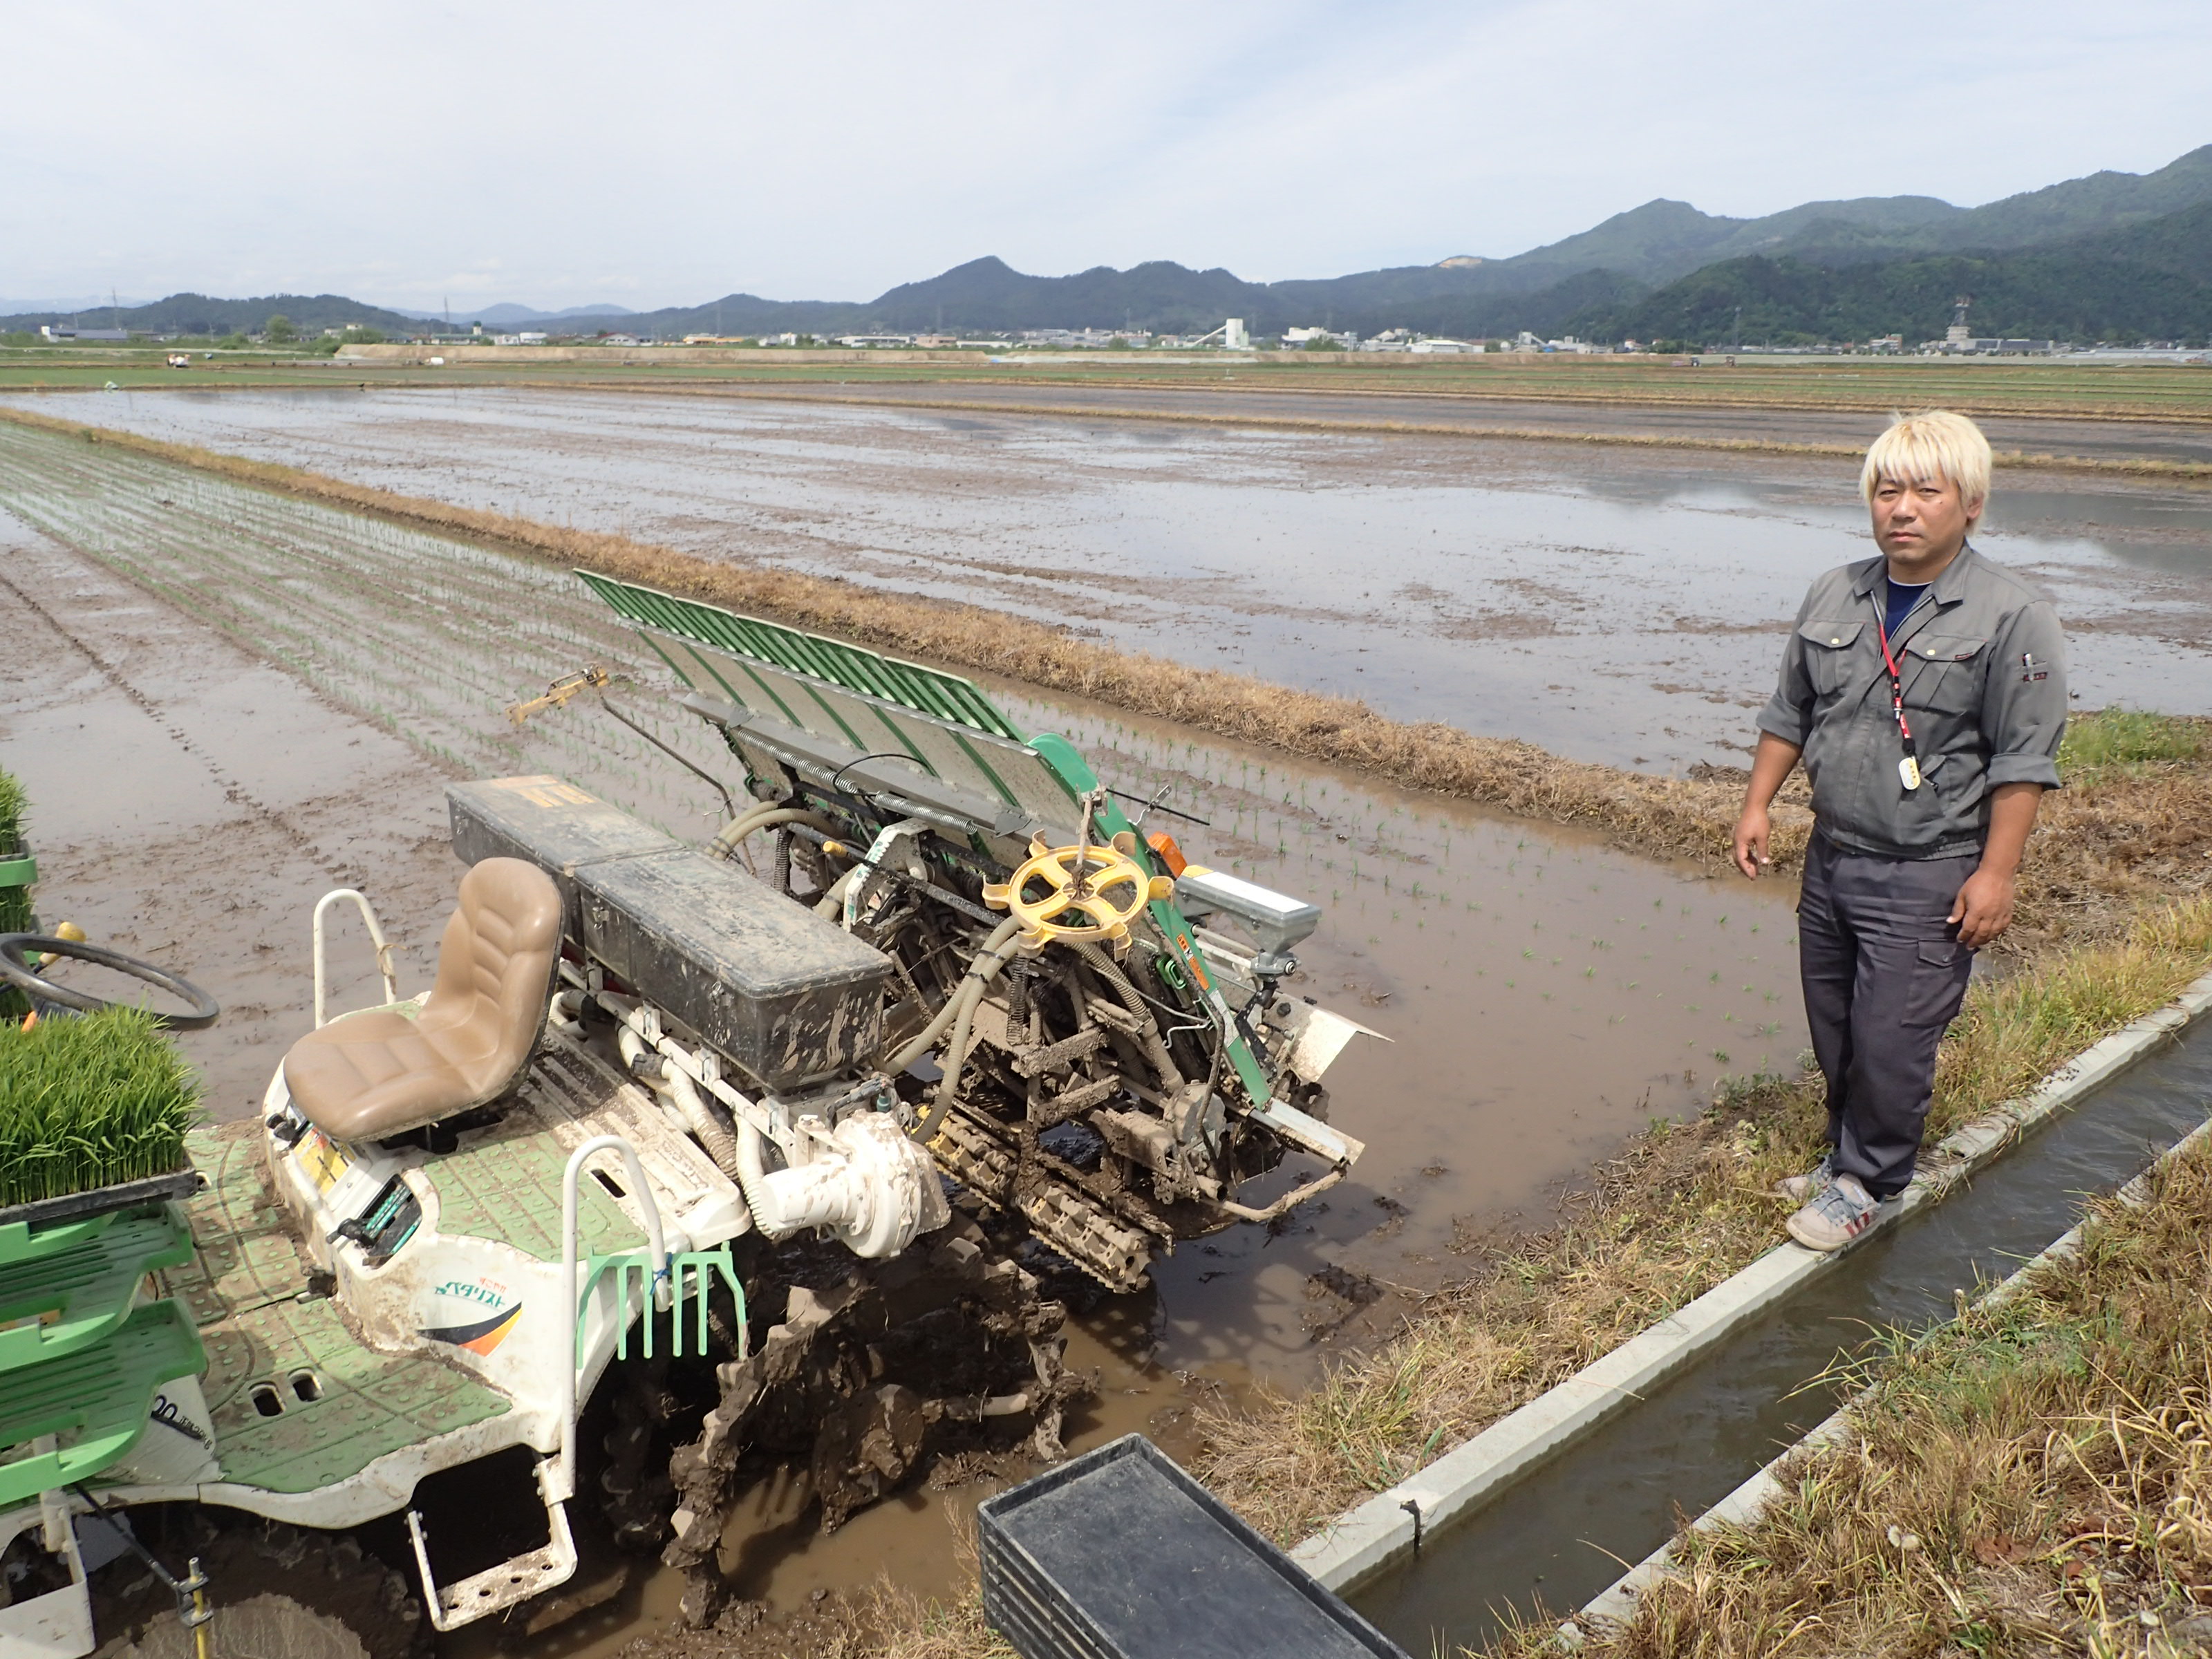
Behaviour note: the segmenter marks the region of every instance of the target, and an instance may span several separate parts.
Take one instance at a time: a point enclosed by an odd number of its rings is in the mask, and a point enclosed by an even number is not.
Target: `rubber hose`
[[[685,1073],[672,1066],[664,1077],[667,1090],[679,1112],[716,1165],[726,1174],[734,1175],[738,1161],[737,1143],[732,1127],[715,1110]]]
[[[732,856],[737,845],[749,832],[748,825],[767,812],[776,809],[774,804],[763,803],[755,805],[732,817],[720,829],[707,846],[710,856],[726,860]]]
[[[820,813],[806,808],[767,805],[736,817],[719,831],[707,849],[710,856],[726,860],[734,856],[738,844],[760,830],[793,823],[804,823],[829,836],[842,834],[839,826]]]
[[[658,1093],[666,1097],[717,1166],[726,1174],[736,1174],[737,1146],[732,1130],[702,1097],[689,1075],[659,1054],[635,1030],[624,1024],[617,1031],[617,1048],[634,1075]],[[633,1062],[638,1055],[651,1053],[662,1063],[659,1075],[639,1075]]]
[[[825,918],[833,918],[841,913],[845,895],[865,866],[856,866],[836,878],[814,908],[816,915]]]
[[[951,1023],[951,1036],[944,1050],[939,1096],[910,1131],[913,1139],[923,1142],[933,1137],[957,1101],[961,1073],[967,1053],[974,1015],[988,984],[1019,948],[1013,937],[1020,924],[1012,918],[994,931],[974,962],[954,1001],[957,1010]]]
[[[1139,1039],[1160,1075],[1167,1091],[1171,1093],[1185,1082],[1148,1006],[1122,969],[1096,945],[1085,942],[1073,942],[1079,955],[1105,980],[1127,1010],[1139,1018]]]
[[[770,1231],[766,1218],[774,1212],[766,1200],[763,1156],[764,1139],[760,1130],[748,1120],[738,1120],[733,1174],[757,1230],[772,1242],[787,1235],[787,1230]]]
[[[927,1026],[883,1064],[884,1071],[896,1077],[922,1057],[957,1017],[960,1005],[971,995],[979,1000],[985,982],[995,975],[1013,953],[1006,948],[1021,926],[1018,919],[1010,917],[992,932],[970,963],[969,972]]]

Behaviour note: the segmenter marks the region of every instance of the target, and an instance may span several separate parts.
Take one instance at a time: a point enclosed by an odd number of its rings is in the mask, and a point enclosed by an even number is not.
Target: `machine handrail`
[[[666,1291],[669,1281],[669,1259],[659,1208],[635,1147],[623,1136],[609,1134],[594,1137],[576,1148],[568,1161],[562,1180],[562,1316],[560,1321],[561,1441],[555,1496],[562,1502],[574,1494],[577,1411],[578,1359],[576,1351],[579,1291],[578,1279],[579,1180],[586,1162],[599,1152],[618,1152],[643,1214],[653,1265],[653,1291],[645,1311],[647,1318]]]
[[[319,900],[312,915],[314,1022],[318,1030],[327,1024],[325,1007],[325,914],[330,905],[341,899],[351,899],[360,909],[375,951],[377,964],[385,988],[386,1003],[400,1000],[390,947],[371,903],[362,891],[349,887],[330,890]]]

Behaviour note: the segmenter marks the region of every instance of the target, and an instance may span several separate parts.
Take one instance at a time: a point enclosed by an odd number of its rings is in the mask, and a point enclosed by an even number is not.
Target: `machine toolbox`
[[[890,958],[734,866],[690,849],[581,864],[574,873],[582,909],[582,941],[589,955],[649,1000],[684,1021],[763,1086],[780,1091],[864,1064],[880,1045],[884,989],[894,971]]]
[[[553,878],[562,897],[564,933],[573,940],[583,939],[575,878],[577,870],[597,862],[678,851],[683,843],[568,782],[550,775],[455,783],[447,788],[452,844],[457,857],[471,866],[487,857],[514,857],[538,865]]]

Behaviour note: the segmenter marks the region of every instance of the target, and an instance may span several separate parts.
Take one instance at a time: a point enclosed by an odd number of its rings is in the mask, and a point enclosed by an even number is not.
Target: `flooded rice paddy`
[[[1528,739],[1574,757],[1662,770],[1741,757],[1773,673],[1780,635],[1813,574],[1868,551],[1852,467],[1843,463],[1399,435],[1228,428],[733,398],[475,388],[79,394],[30,399],[37,407],[444,500],[629,534],[707,556],[758,561],[1016,611],[1186,661],[1362,698],[1387,714]],[[1980,546],[2050,590],[2075,638],[2072,678],[2082,701],[2212,713],[2212,491],[2011,472],[2002,477]]]
[[[194,975],[227,1005],[222,1025],[185,1038],[220,1115],[242,1115],[307,1016],[306,905],[341,882],[371,892],[403,948],[403,988],[419,987],[458,872],[444,847],[441,785],[449,776],[557,771],[682,836],[702,839],[723,813],[714,789],[584,703],[514,726],[504,708],[592,659],[627,676],[614,704],[692,761],[726,777],[727,757],[702,725],[667,706],[655,659],[564,571],[64,439],[0,427],[0,514],[10,652],[46,670],[14,680],[0,708],[0,756],[31,787],[44,912]],[[1152,1290],[1083,1310],[1072,1359],[1099,1373],[1100,1401],[1070,1428],[1079,1447],[1142,1427],[1174,1450],[1193,1388],[1306,1383],[1335,1337],[1449,1273],[1454,1243],[1516,1218],[1540,1221],[1565,1182],[1652,1116],[1694,1110],[1722,1073],[1790,1065],[1802,1046],[1789,896],[1638,859],[1589,836],[1516,821],[1073,701],[992,687],[1018,724],[1066,732],[1116,788],[1165,799],[1189,854],[1323,904],[1323,927],[1304,948],[1304,990],[1375,1028],[1333,1072],[1333,1118],[1370,1146],[1353,1178],[1276,1228],[1246,1227],[1186,1248],[1161,1265]],[[887,1567],[915,1589],[950,1590],[963,1571],[944,1508],[972,1506],[988,1486],[911,1492],[822,1540],[783,1492],[757,1492],[726,1560],[742,1592],[786,1607]],[[672,1585],[637,1585],[613,1613],[626,1637],[672,1616]],[[341,1006],[368,997],[351,922],[340,930],[352,964]]]
[[[1194,1310],[1162,1330],[1178,1362],[1235,1356],[1270,1373],[1305,1351],[1322,1251],[1387,1284],[1415,1281],[1450,1248],[1455,1219],[1542,1208],[1554,1187],[1655,1115],[1678,1115],[1704,1100],[1719,1074],[1789,1065],[1804,1044],[1794,992],[1794,924],[1787,894],[1652,863],[1558,826],[1538,826],[1079,702],[993,686],[1016,724],[1070,736],[1113,787],[1165,802],[1186,818],[1161,817],[1193,856],[1322,903],[1325,923],[1302,951],[1305,990],[1392,1039],[1356,1043],[1332,1073],[1337,1120],[1370,1144],[1361,1179],[1273,1232],[1252,1228],[1181,1252],[1167,1273]],[[504,708],[591,660],[629,678],[610,701],[660,741],[737,787],[719,738],[662,695],[674,682],[624,625],[563,570],[56,438],[0,427],[0,503],[19,520],[140,586],[401,740],[451,776],[557,771],[684,838],[703,841],[724,815],[714,788],[584,702],[514,725]],[[428,779],[398,809],[434,836],[442,805]],[[129,771],[102,771],[105,815],[134,817]],[[251,1054],[226,1099],[266,1072],[266,1058]],[[307,755],[307,769],[342,781],[345,761]]]

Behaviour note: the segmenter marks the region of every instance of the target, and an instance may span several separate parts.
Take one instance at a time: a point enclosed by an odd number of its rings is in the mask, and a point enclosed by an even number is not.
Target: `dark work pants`
[[[1826,1082],[1829,1109],[1828,1137],[1838,1173],[1850,1173],[1878,1200],[1895,1196],[1911,1180],[1931,1097],[1937,1046],[1961,1004],[1975,953],[1960,945],[1947,919],[1958,891],[1978,864],[1978,854],[1929,860],[1901,860],[1847,852],[1816,833],[1808,848],[1799,908],[1801,976],[1814,1053]]]

